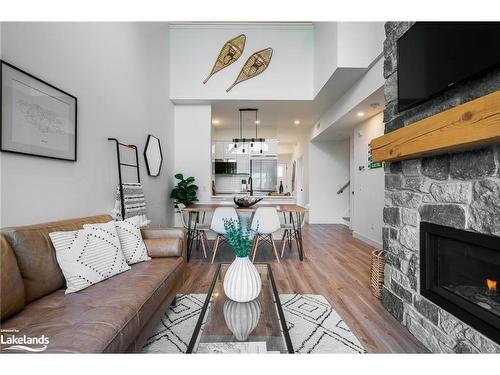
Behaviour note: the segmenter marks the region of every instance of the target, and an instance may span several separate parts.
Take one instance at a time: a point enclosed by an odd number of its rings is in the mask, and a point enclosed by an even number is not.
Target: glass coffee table
[[[224,275],[231,264],[219,264],[210,287],[199,318],[187,349],[187,353],[294,353],[278,293],[273,276],[270,264],[255,264],[262,281],[262,289],[257,299],[247,303],[238,303],[230,300],[224,295],[223,285]]]

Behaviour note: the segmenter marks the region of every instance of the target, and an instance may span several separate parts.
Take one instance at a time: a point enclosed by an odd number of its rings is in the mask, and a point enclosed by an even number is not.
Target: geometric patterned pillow
[[[147,250],[142,237],[140,226],[142,220],[140,216],[135,216],[122,221],[118,221],[114,222],[116,227],[122,250],[126,260],[129,265],[152,259],[148,255]]]
[[[140,224],[142,220],[140,216],[135,216],[122,221],[112,221],[105,224],[88,224],[84,225],[84,228],[97,228],[114,222],[120,243],[121,249],[126,260],[129,265],[149,260],[151,259],[148,255],[146,247],[143,241],[140,229]]]
[[[56,251],[57,260],[60,267],[66,280],[67,288],[65,292],[66,294],[75,292],[86,288],[103,280],[130,269],[121,251],[120,244],[115,227],[110,222],[110,225],[104,225],[99,228],[85,228],[81,230],[65,232],[52,232],[49,235]]]

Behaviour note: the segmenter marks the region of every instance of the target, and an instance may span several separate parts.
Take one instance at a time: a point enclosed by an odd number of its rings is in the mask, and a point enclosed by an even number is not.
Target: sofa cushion
[[[142,236],[147,246],[146,239],[171,238],[180,238],[182,247],[181,252],[183,257],[186,258],[187,250],[187,230],[184,228],[142,228],[141,230]]]
[[[135,216],[122,221],[115,221],[111,222],[115,226],[123,254],[128,264],[133,264],[145,261],[150,260],[141,233],[139,224],[141,220],[141,216]],[[103,224],[85,224],[83,228],[99,228],[107,225],[108,223]]]
[[[6,238],[2,236],[0,238],[0,283],[1,287],[0,302],[0,309],[1,315],[0,319],[3,320],[23,309],[25,300],[24,284],[17,263],[14,253]]]
[[[88,353],[113,352],[124,352],[141,330],[163,300],[182,278],[184,262],[181,258],[159,258],[133,265],[130,270],[76,293],[64,294],[64,290],[59,290],[26,306],[20,313],[2,323],[2,329],[19,329],[18,335],[40,336],[45,335],[50,341],[46,352]]]
[[[175,257],[182,256],[182,241],[178,238],[151,238],[144,240],[149,256],[153,258],[170,257],[174,256]]]
[[[65,286],[65,281],[61,270],[57,262],[55,252],[49,237],[49,232],[62,231],[68,231],[82,229],[84,224],[100,222],[106,222],[112,220],[109,215],[95,216],[27,226],[2,229],[2,235],[4,235],[10,244],[16,256],[17,261],[24,283],[26,304],[51,293]]]
[[[121,249],[120,242],[113,222],[102,224],[94,224],[88,228],[85,224],[84,229],[76,231],[57,232],[53,232],[49,234],[55,248],[57,260],[66,280],[67,289],[65,293],[72,293],[86,288],[122,272],[129,270],[130,268],[126,261]]]

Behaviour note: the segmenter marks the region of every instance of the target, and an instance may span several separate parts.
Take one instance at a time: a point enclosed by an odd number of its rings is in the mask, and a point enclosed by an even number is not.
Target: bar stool
[[[305,215],[301,215],[301,222],[294,225],[292,223],[292,218],[290,213],[290,219],[288,223],[286,220],[286,216],[284,213],[285,222],[281,226],[282,231],[283,229],[283,234],[281,244],[281,258],[283,258],[286,246],[287,242],[290,250],[292,246],[292,241],[294,240],[297,242],[299,241],[297,234],[299,224],[302,229],[305,222]],[[297,247],[299,246],[297,243]]]
[[[203,251],[204,253],[204,257],[207,258],[206,246],[209,248],[208,241],[206,233],[210,230],[209,226],[202,223],[196,223],[196,229],[191,228],[192,233],[193,232],[191,241],[198,241],[197,247],[199,250],[199,244],[201,241]],[[184,216],[183,210],[186,206],[181,203],[177,203],[179,204],[175,204],[176,211],[179,215],[183,226],[185,229],[189,229]]]
[[[223,219],[230,219],[239,220],[237,213],[234,207],[217,207],[214,212],[211,223],[210,229],[217,234],[213,248],[213,254],[211,264],[213,264],[215,259],[221,237],[224,240],[227,233],[226,232]]]
[[[283,213],[284,223],[281,224],[281,228],[283,231],[283,236],[281,239],[281,258],[285,253],[285,248],[288,242],[288,247],[291,251],[292,246],[293,239],[299,248],[299,237],[298,235],[299,225],[301,232],[306,220],[306,215],[304,214],[300,215],[300,223],[296,222],[294,226],[293,219],[291,211],[288,222],[285,213]],[[309,209],[309,204],[307,204],[305,208]]]
[[[275,254],[276,259],[280,264],[280,261],[276,247],[273,238],[272,234],[280,229],[281,227],[279,218],[278,213],[275,207],[258,207],[254,215],[251,226],[251,230],[256,231],[256,236],[254,245],[253,250],[252,262],[254,262],[260,239],[261,240],[269,242],[272,246]]]

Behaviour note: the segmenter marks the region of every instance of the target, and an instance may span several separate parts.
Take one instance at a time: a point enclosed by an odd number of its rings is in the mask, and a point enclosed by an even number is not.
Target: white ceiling
[[[314,138],[315,141],[320,141],[341,140],[346,139],[351,135],[353,127],[363,121],[379,113],[384,110],[384,95],[383,88],[380,88],[358,104],[342,117]],[[373,107],[371,106],[376,103],[380,103],[379,107]],[[363,113],[363,116],[359,116],[358,113]]]
[[[312,105],[312,101],[219,101],[212,104],[212,121],[217,120],[220,124],[213,125],[218,129],[239,128],[239,108],[258,108],[259,127],[273,127],[278,128],[285,127],[294,127],[294,120],[300,120],[302,126],[309,126],[315,122],[317,118],[317,114]]]
[[[339,68],[313,100],[307,101],[288,101],[271,100],[267,101],[233,100],[211,101],[212,107],[212,121],[219,120],[219,124],[215,125],[217,129],[239,128],[239,108],[258,108],[259,126],[280,128],[297,127],[307,128],[312,126],[320,119],[321,115],[351,87],[366,71],[366,69],[358,68]],[[301,125],[295,125],[294,120],[299,120]]]

